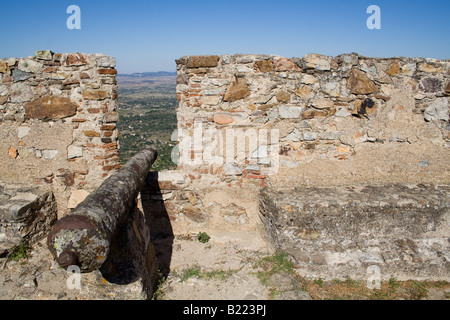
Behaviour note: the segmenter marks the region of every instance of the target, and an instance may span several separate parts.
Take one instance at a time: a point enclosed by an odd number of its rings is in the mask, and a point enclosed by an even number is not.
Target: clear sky
[[[317,53],[335,56],[342,53],[356,52],[362,55],[374,57],[388,57],[399,56],[450,59],[450,0],[305,0],[167,0],[163,1],[145,0],[43,0],[38,1],[0,0],[0,29],[2,33],[0,44],[0,57],[25,57],[33,54],[37,50],[49,49],[55,52],[103,53],[116,57],[118,73],[158,71],[175,71],[175,60],[183,55],[252,53],[259,54],[275,54],[287,57],[301,57],[308,53]],[[81,10],[81,30],[69,30],[65,24],[70,15],[65,12],[70,5],[78,5]],[[372,15],[365,12],[370,5],[378,5],[381,10],[381,30],[369,30],[366,26],[366,20]]]

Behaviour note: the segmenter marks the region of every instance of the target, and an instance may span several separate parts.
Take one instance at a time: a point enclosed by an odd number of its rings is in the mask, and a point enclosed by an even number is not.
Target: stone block
[[[26,104],[25,109],[25,119],[34,119],[47,120],[60,119],[73,116],[76,114],[78,105],[70,100],[71,99],[64,97],[50,96],[47,96],[34,100]]]
[[[447,222],[450,217],[449,185],[397,185],[366,185],[335,187],[310,187],[293,189],[288,186],[275,189],[269,188],[261,190],[260,207],[266,231],[277,248],[289,253],[295,260],[301,275],[308,277],[330,279],[350,277],[359,280],[367,280],[367,266],[374,265],[380,266],[382,279],[386,281],[394,275],[398,279],[408,279],[427,278],[435,281],[447,278],[450,264],[441,253],[449,250]]]
[[[301,107],[291,106],[281,105],[278,107],[278,111],[280,118],[285,119],[295,118],[299,118],[303,110],[303,108]]]
[[[331,69],[331,57],[326,56],[318,54],[308,54],[304,56],[304,60],[307,68],[315,69],[317,70],[326,71]]]
[[[17,69],[24,72],[33,73],[39,73],[41,72],[43,68],[43,64],[37,61],[29,59],[20,59],[19,62]]]
[[[35,51],[35,56],[37,59],[51,61],[53,57],[53,52],[52,52],[49,50],[38,50],[40,51]]]
[[[358,69],[354,68],[351,73],[350,77],[348,81],[348,85],[350,86],[351,92],[351,93],[356,94],[365,95],[377,92],[378,88],[376,84],[366,76],[364,72]]]
[[[0,197],[1,201],[0,208],[0,254],[11,249],[21,243],[32,245],[44,238],[53,225],[57,218],[57,208],[55,200],[50,188],[38,187],[40,188],[33,188],[26,185],[16,185],[0,184]]]
[[[83,147],[79,146],[70,145],[68,148],[68,159],[78,158],[83,156]]]
[[[233,102],[244,98],[250,95],[250,92],[246,81],[245,78],[240,77],[236,77],[230,84],[228,87],[223,100],[227,102]]]
[[[219,60],[219,56],[214,56],[210,55],[212,56],[189,56],[187,59],[186,67],[189,68],[216,67],[218,64]]]

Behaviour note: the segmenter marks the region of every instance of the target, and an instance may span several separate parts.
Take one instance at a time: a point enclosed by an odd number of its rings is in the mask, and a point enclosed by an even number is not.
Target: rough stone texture
[[[232,227],[250,231],[257,223],[259,210],[235,200],[241,196],[258,200],[260,188],[269,187],[262,200],[275,203],[262,210],[279,222],[272,233],[274,241],[291,241],[291,246],[280,246],[296,258],[297,271],[310,270],[316,278],[347,277],[367,279],[365,266],[370,263],[381,265],[384,279],[389,280],[389,276],[416,279],[444,279],[448,266],[443,252],[448,249],[444,209],[450,181],[450,141],[448,113],[448,90],[450,62],[419,58],[369,58],[353,53],[332,57],[315,54],[289,59],[273,55],[221,55],[215,67],[188,67],[189,56],[177,59],[178,85],[178,135],[180,151],[179,172],[185,176],[185,183],[176,189],[161,189],[158,196],[167,209],[167,215],[175,230],[227,230]],[[244,79],[248,90],[237,101],[225,97],[239,79]],[[306,222],[301,219],[302,201],[317,209],[318,215],[305,215]],[[370,184],[381,187],[373,189],[374,201],[356,186],[367,186],[365,190],[372,190]],[[415,245],[420,249],[408,257],[400,248]],[[333,193],[337,200],[343,198],[342,206],[321,198]],[[354,195],[366,201],[346,198],[346,188],[354,187]],[[310,223],[310,228],[293,234],[297,227],[294,223]],[[405,192],[404,185],[436,185],[436,189],[412,187]],[[441,231],[435,240],[427,230],[435,227]],[[422,204],[427,191],[432,199],[428,208]],[[216,96],[215,104],[202,104],[211,96]],[[227,199],[219,204],[210,194]],[[396,205],[396,201],[411,201],[410,205]],[[380,261],[379,256],[384,249],[386,255]],[[323,226],[319,231],[313,228]],[[195,131],[201,126],[202,132]]]
[[[53,225],[57,218],[57,208],[56,203],[50,188],[46,187],[33,188],[26,185],[6,184],[0,182],[0,256],[9,251],[15,246],[22,244],[29,245],[33,245],[45,237]]]
[[[261,212],[266,222],[267,231],[274,243],[294,258],[299,272],[305,277],[313,279],[321,278],[331,280],[337,278],[367,279],[367,267],[373,265],[380,267],[382,280],[388,280],[392,277],[399,279],[448,280],[450,265],[448,235],[448,226],[450,215],[449,186],[386,185],[382,186],[367,185],[347,187],[290,189],[286,188],[277,190],[263,189],[260,202]]]
[[[28,119],[53,120],[74,116],[76,113],[78,105],[73,102],[68,98],[61,97],[45,96],[47,97],[40,98],[26,104],[25,109],[25,118]]]
[[[351,74],[348,82],[350,87],[353,94],[358,94],[365,95],[370,94],[376,92],[378,88],[377,87],[374,82],[369,79],[363,72],[357,69],[354,69]]]
[[[26,260],[16,261],[0,256],[0,264],[2,268],[0,275],[0,299],[7,300],[25,299],[30,300],[151,300],[158,281],[158,264],[153,246],[149,241],[150,237],[148,223],[145,219],[142,212],[137,209],[128,215],[124,223],[117,233],[108,258],[101,269],[88,273],[79,274],[79,287],[73,286],[78,283],[72,278],[77,275],[67,269],[61,268],[52,258],[51,254],[42,240],[34,245]]]
[[[188,68],[213,67],[215,67],[218,65],[219,57],[217,56],[192,56],[187,59],[187,64],[186,64]]]
[[[245,78],[235,78],[230,84],[228,87],[224,97],[224,101],[231,102],[233,102],[244,98],[251,94],[250,93]]]
[[[102,126],[107,123],[112,125],[118,121],[117,108],[117,93],[115,59],[101,54],[66,53],[62,54],[54,53],[49,50],[42,50],[27,58],[12,58],[0,60],[0,168],[0,181],[11,183],[42,184],[51,186],[58,206],[58,215],[61,217],[68,213],[67,203],[72,192],[79,189],[91,191],[100,185],[103,180],[120,167],[118,154],[117,133],[116,127],[111,128],[112,133],[108,140],[102,140]],[[73,179],[72,185],[67,183],[68,171]],[[10,157],[9,149],[14,149],[15,157]],[[86,136],[83,132],[96,132]]]
[[[331,168],[335,166],[341,174],[350,175],[363,181],[371,176],[371,171],[366,169],[368,163],[376,162],[377,180],[393,182],[449,182],[450,177],[444,167],[449,154],[448,111],[448,99],[443,96],[450,77],[443,71],[449,68],[449,62],[418,58],[369,58],[353,53],[332,57],[315,54],[289,59],[272,55],[228,55],[218,56],[217,67],[188,67],[186,62],[200,58],[183,57],[177,60],[178,77],[184,79],[177,88],[179,102],[178,119],[180,150],[189,155],[196,152],[183,146],[193,146],[195,122],[202,118],[203,141],[197,141],[195,145],[210,149],[211,141],[205,138],[205,132],[217,131],[217,147],[212,149],[212,159],[223,158],[222,162],[191,163],[199,154],[194,157],[180,157],[180,164],[184,170],[205,171],[218,175],[220,179],[229,181],[232,176],[225,174],[221,169],[224,164],[233,162],[243,173],[231,181],[239,183],[240,178],[247,179],[246,166],[259,164],[261,171],[277,173],[276,163],[283,161],[297,171],[307,168],[309,179],[335,174]],[[225,137],[227,129],[232,129],[238,141],[246,141],[246,146],[234,152],[234,158],[227,159],[227,141]],[[266,143],[271,150],[279,149],[278,155],[274,152],[262,164],[250,156],[260,143]],[[259,141],[259,133],[272,131],[279,130],[279,143]],[[435,158],[427,168],[417,166],[426,158]],[[253,130],[258,137],[255,146],[251,145],[248,138]],[[389,156],[389,161],[380,162],[381,157]],[[251,179],[264,174],[250,174]],[[399,161],[403,163],[403,168],[396,165]],[[238,129],[247,137],[239,136]],[[327,170],[321,169],[325,161]],[[295,179],[294,173],[287,179]],[[266,136],[270,141],[270,132]],[[425,168],[423,172],[417,168]]]

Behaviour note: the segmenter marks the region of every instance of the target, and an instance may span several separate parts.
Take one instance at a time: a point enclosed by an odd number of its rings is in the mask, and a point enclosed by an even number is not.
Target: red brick
[[[252,179],[264,179],[267,177],[264,175],[256,175],[251,174],[247,175],[247,178]]]

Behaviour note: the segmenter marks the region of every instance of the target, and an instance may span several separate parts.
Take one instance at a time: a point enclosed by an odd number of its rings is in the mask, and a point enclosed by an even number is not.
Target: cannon
[[[109,177],[68,215],[58,220],[49,233],[47,239],[47,246],[55,259],[61,267],[66,268],[73,265],[78,266],[82,272],[90,272],[101,267],[107,258],[111,242],[119,228],[127,216],[136,205],[136,198],[144,185],[148,173],[157,156],[157,152],[151,147],[144,147],[120,169]]]

